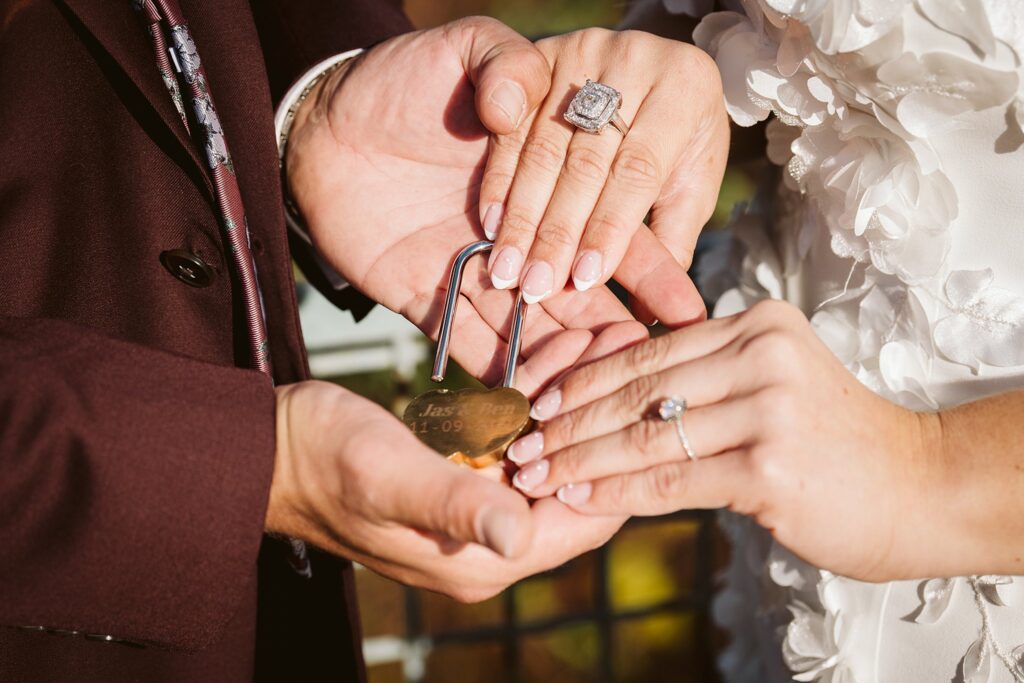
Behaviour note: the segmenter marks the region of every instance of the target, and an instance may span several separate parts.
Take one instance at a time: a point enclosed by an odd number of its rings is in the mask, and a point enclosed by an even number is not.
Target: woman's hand
[[[448,269],[461,247],[484,237],[479,199],[491,147],[494,152],[486,175],[489,201],[504,201],[501,178],[531,174],[528,151],[518,172],[516,145],[536,149],[555,126],[567,149],[571,130],[564,121],[548,121],[556,109],[560,118],[572,84],[580,85],[587,76],[614,76],[628,99],[624,116],[633,117],[644,96],[631,83],[652,83],[651,71],[672,73],[676,88],[658,87],[664,98],[688,103],[669,119],[665,102],[634,123],[638,143],[650,144],[660,155],[649,160],[662,172],[657,229],[680,255],[688,252],[718,189],[722,158],[704,151],[701,125],[686,120],[702,115],[705,101],[721,109],[721,98],[710,60],[696,57],[696,49],[637,34],[614,40],[604,32],[567,38],[558,55],[558,41],[544,43],[541,50],[494,19],[472,18],[385,41],[322,81],[298,111],[286,153],[289,186],[320,254],[357,289],[408,318],[430,335],[437,332]],[[616,253],[603,267],[666,324],[683,324],[704,317],[703,305],[685,270],[651,230],[638,230],[644,214],[657,197],[650,187],[646,207],[636,199],[627,201],[629,224],[610,242]],[[467,269],[451,352],[458,362],[486,382],[500,376],[515,294],[494,289],[483,259],[473,259]],[[596,331],[632,317],[607,288],[595,286],[583,293],[563,284],[576,245],[559,252],[561,280],[541,305],[531,307],[524,335],[524,355],[529,355],[554,333],[570,328]],[[680,147],[687,135],[693,138],[693,173],[669,173],[675,164],[660,156],[664,149]],[[623,141],[614,130],[586,141],[618,148]],[[551,91],[551,63],[557,64],[560,92]],[[572,188],[576,177],[568,171],[558,187]],[[651,40],[657,42],[658,67],[651,66]],[[580,48],[594,51],[585,62],[571,51]],[[546,207],[557,177],[550,188],[538,190]],[[589,213],[571,227],[581,235]],[[632,63],[630,45],[647,57]],[[658,141],[651,141],[655,124],[664,128]],[[596,52],[614,44],[619,48],[603,56]],[[502,240],[521,239],[509,228]],[[671,213],[696,201],[698,208]],[[530,244],[516,241],[525,257]],[[707,69],[687,77],[694,65]],[[627,60],[612,69],[611,60]],[[682,79],[694,81],[683,91]],[[630,244],[626,258],[619,252]],[[554,206],[569,206],[562,198]]]
[[[521,287],[529,302],[543,300],[562,290],[570,276],[579,292],[604,283],[615,274],[649,212],[652,229],[668,251],[648,250],[646,280],[655,282],[671,273],[672,263],[663,256],[669,253],[685,267],[689,266],[697,236],[714,210],[728,152],[729,132],[716,65],[704,52],[690,45],[635,31],[619,32],[591,29],[540,41],[536,45],[550,63],[553,80],[548,98],[511,135],[495,136],[481,188],[481,222],[489,237],[498,236],[489,269],[496,288]],[[577,130],[562,118],[570,100],[587,78],[608,85],[622,93],[621,118],[632,127],[625,139],[612,125],[597,135]],[[668,312],[636,285],[631,290],[646,310],[658,309],[663,321],[682,322],[680,312]]]
[[[802,313],[788,304],[769,301],[735,317],[701,323],[649,341],[576,370],[534,403],[534,415],[543,420],[543,429],[514,443],[509,457],[522,464],[514,483],[535,498],[553,495],[582,513],[652,515],[687,508],[728,508],[752,516],[785,546],[818,566],[868,581],[959,573],[964,558],[948,551],[945,536],[961,526],[946,515],[959,483],[939,445],[939,421],[935,415],[913,413],[881,399],[859,383],[818,339]],[[660,401],[668,396],[684,396],[689,405],[682,422],[698,461],[688,459],[674,426],[651,416]]]

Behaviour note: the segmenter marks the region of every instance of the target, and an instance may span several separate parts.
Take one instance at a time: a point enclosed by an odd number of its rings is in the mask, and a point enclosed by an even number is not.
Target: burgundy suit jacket
[[[275,450],[274,392],[267,377],[237,366],[245,354],[245,339],[209,180],[156,69],[151,43],[129,0],[0,0],[0,681],[126,681],[357,680],[363,673],[349,564],[314,552],[312,580],[291,574],[282,543],[263,537],[263,527]],[[201,55],[237,170],[264,295],[276,381],[283,384],[308,378],[285,227],[273,125],[273,103],[306,68],[333,53],[368,45],[410,28],[396,0],[180,0]],[[206,262],[212,276],[207,286],[193,288],[161,265],[161,253],[181,249]]]

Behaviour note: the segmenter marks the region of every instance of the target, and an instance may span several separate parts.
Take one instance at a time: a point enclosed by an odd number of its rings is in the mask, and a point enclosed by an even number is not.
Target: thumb
[[[656,319],[669,328],[678,328],[706,318],[706,309],[699,293],[686,271],[662,242],[647,228],[641,227],[634,234],[627,252],[615,273],[614,277],[631,295],[642,308],[641,315]]]
[[[499,21],[484,17],[472,17],[448,24],[448,35],[460,56],[467,74],[476,89],[476,107],[479,118],[492,133],[506,135],[517,130],[529,113],[536,109],[548,93],[551,83],[551,68],[545,57],[530,41]]]
[[[504,485],[487,479],[466,468],[455,465],[422,445],[410,434],[418,456],[415,463],[404,463],[402,472],[395,472],[393,481],[407,482],[393,497],[394,508],[388,516],[395,522],[424,531],[439,533],[457,541],[480,544],[507,558],[520,557],[529,547],[533,532],[529,504],[521,495]]]

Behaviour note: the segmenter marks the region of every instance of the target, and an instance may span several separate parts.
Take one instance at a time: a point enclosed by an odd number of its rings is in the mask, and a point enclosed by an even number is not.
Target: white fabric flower
[[[935,325],[934,337],[937,347],[948,358],[978,371],[983,363],[997,367],[1024,366],[1024,300],[1017,294],[992,286],[994,275],[990,268],[978,271],[955,271],[947,278],[944,289],[950,308],[950,314]]]
[[[878,83],[874,98],[890,112],[912,137],[923,138],[953,130],[961,125],[957,117],[967,111],[980,111],[996,106],[1008,104],[1017,91],[1018,79],[1016,72],[995,70],[975,61],[969,61],[950,54],[935,52],[919,55],[908,52],[881,65],[877,72]]]
[[[908,283],[918,282],[937,273],[949,248],[949,226],[957,214],[956,193],[946,176],[938,171],[924,174],[912,150],[873,121],[859,114],[840,130],[825,126],[807,130],[793,143],[794,159],[791,163],[799,169],[801,187],[816,204],[831,232],[835,251],[839,256],[870,262],[884,273],[895,274]]]
[[[818,48],[826,54],[855,51],[877,40],[893,29],[909,0],[762,0],[771,9],[804,24],[810,28]]]
[[[695,30],[693,36],[695,43],[715,58],[721,72],[727,111],[732,119],[740,126],[751,126],[766,119],[773,109],[765,92],[772,93],[785,81],[774,66],[778,46],[747,17],[733,12],[717,12],[707,16]]]
[[[794,672],[793,680],[802,682],[817,681],[824,683],[854,683],[855,679],[852,672],[844,661],[844,653],[842,648],[844,624],[835,593],[837,578],[823,572],[823,577],[817,584],[818,596],[822,609],[814,609],[799,601],[792,602],[790,608],[793,618],[786,631],[786,636],[783,642],[783,657],[787,665]]]

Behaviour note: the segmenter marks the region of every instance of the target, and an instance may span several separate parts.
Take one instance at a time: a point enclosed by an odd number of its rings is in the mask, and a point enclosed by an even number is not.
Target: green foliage
[[[538,36],[571,31],[583,26],[613,26],[621,19],[623,3],[607,0],[518,0],[514,3],[503,0],[489,0],[487,13],[505,22],[525,35]]]

